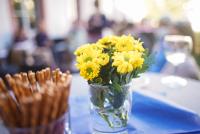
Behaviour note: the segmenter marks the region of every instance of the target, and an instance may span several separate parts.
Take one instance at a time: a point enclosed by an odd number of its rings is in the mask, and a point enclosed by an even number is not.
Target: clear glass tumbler
[[[121,87],[117,89],[109,86],[95,85],[90,85],[90,92],[91,110],[90,108],[92,122],[93,132],[94,134],[109,133],[122,134],[127,133],[127,126],[130,113],[132,104],[132,94],[130,88],[130,84],[126,84],[128,85],[119,86]]]

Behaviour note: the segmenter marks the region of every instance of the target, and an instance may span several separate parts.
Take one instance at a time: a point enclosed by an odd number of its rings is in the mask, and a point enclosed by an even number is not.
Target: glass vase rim
[[[88,85],[90,86],[103,87],[109,87],[109,85],[103,85],[95,83],[90,84]],[[121,85],[119,86],[121,87],[130,86],[132,83],[132,81],[129,81],[131,82]]]

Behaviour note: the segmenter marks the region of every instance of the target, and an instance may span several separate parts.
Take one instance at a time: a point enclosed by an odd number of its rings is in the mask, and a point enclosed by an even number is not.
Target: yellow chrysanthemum
[[[133,50],[136,51],[140,52],[144,52],[145,50],[142,45],[144,43],[139,40],[134,40],[133,45],[134,43],[134,47]]]
[[[91,47],[91,44],[85,44],[76,49],[77,50],[73,53],[77,56],[80,56],[82,54]]]
[[[94,51],[100,53],[102,52],[103,48],[100,46],[94,43],[92,44],[86,44],[82,46],[81,46],[73,53],[77,56],[81,56],[83,54],[89,54]]]
[[[99,65],[96,64],[92,62],[86,62],[88,63],[81,64],[80,69],[80,75],[86,79],[89,80],[91,80],[98,76],[100,69]]]
[[[94,60],[96,57],[93,52],[89,53],[85,53],[77,57],[77,60],[76,58],[77,63],[81,64],[84,63],[88,62],[92,61],[90,62],[94,61]]]
[[[99,44],[103,46],[104,48],[113,47],[115,46],[118,41],[119,37],[115,36],[106,36],[98,40],[97,44]]]
[[[114,61],[113,60],[112,66],[118,67],[117,68],[117,72],[123,74],[131,72],[135,69],[138,68],[142,67],[142,65],[144,61],[143,57],[142,59],[142,54],[136,51],[131,51],[127,52],[116,52],[112,58]]]
[[[121,36],[118,40],[118,42],[117,42],[115,47],[118,52],[128,51],[132,51],[134,48],[133,44],[134,46],[133,42],[134,44],[134,40],[133,37],[129,35],[130,36],[126,36],[125,35]]]
[[[99,53],[102,53],[104,46],[100,44],[96,43],[95,43],[91,45],[91,49],[94,50]]]
[[[98,55],[98,60],[97,60],[99,64],[103,66],[107,64],[109,61],[109,55],[104,53],[102,53]]]

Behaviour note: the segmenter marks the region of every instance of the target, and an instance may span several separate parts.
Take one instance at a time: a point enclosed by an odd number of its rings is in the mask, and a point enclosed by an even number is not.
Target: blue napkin
[[[170,104],[153,97],[147,96],[145,94],[137,92],[133,92],[133,101],[132,112],[128,126],[128,132],[131,134],[135,132],[143,134],[159,134],[184,133],[193,133],[195,134],[200,133],[200,118],[198,115],[191,111],[181,107],[177,107],[176,105]],[[91,126],[89,108],[89,99],[86,95],[81,97],[74,97],[76,98],[71,97],[70,103],[71,107],[71,121],[72,133],[75,134],[91,134]]]

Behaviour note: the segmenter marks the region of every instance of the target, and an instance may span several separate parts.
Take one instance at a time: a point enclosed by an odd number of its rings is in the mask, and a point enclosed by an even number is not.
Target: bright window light
[[[188,2],[186,6],[186,13],[187,17],[189,20],[191,24],[192,28],[195,32],[200,32],[200,11],[199,4],[199,0],[192,0]]]

